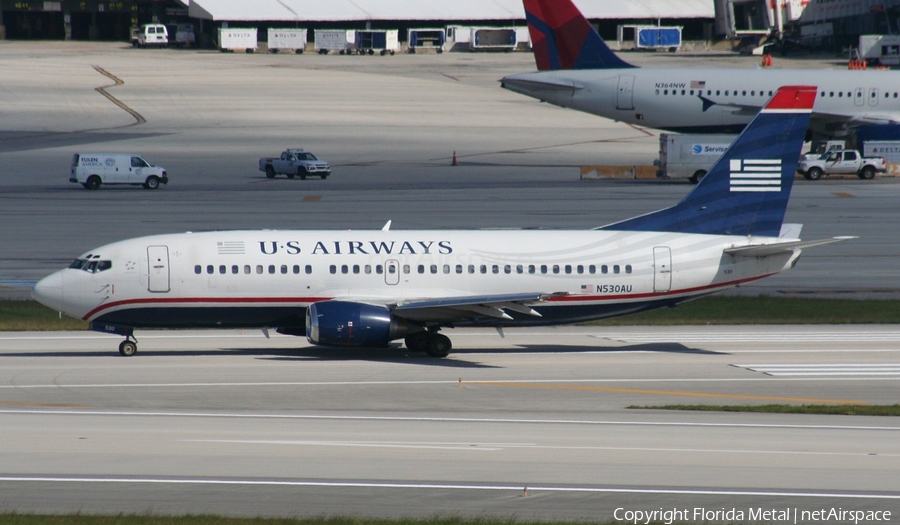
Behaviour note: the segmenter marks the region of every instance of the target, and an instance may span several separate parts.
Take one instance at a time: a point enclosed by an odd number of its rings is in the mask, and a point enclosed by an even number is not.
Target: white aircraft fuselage
[[[700,68],[625,68],[540,71],[509,76],[501,80],[503,88],[556,105],[635,125],[684,133],[739,133],[780,86],[801,82],[819,87],[810,122],[810,129],[818,134],[831,135],[846,134],[847,128],[869,124],[900,123],[900,71],[822,70]]]
[[[800,251],[762,258],[722,255],[725,248],[797,239],[645,232],[590,231],[373,231],[235,231],[173,234],[138,238],[106,245],[79,257],[72,266],[43,279],[35,289],[35,298],[70,316],[94,322],[141,327],[304,327],[303,312],[311,303],[338,298],[379,305],[396,305],[434,297],[446,298],[529,293],[554,295],[531,307],[537,315],[514,308],[501,311],[475,305],[460,305],[455,325],[509,326],[559,324],[597,319],[672,304],[777,273],[793,265]],[[428,322],[428,310],[404,314],[407,319]],[[473,321],[473,310],[485,313]]]

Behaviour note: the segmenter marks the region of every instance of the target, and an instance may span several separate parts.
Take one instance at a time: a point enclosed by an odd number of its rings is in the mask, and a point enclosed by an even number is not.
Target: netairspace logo
[[[852,523],[856,525],[862,523],[891,522],[892,511],[872,510],[845,510],[841,508],[824,508],[813,510],[802,510],[795,507],[769,508],[728,509],[724,508],[714,509],[696,507],[691,509],[687,508],[678,508],[650,510],[628,510],[618,507],[614,512],[614,520],[635,524],[649,525],[652,521],[671,525],[678,522],[692,521],[721,522],[744,522],[742,521],[789,524],[823,522],[828,523]]]

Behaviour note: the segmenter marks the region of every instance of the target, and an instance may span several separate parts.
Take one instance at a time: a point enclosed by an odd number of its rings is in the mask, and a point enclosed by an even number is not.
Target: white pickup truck
[[[798,165],[797,171],[808,180],[819,180],[824,174],[855,174],[861,179],[873,179],[876,173],[882,173],[886,171],[884,159],[879,157],[864,157],[856,150],[832,150],[822,155],[818,158],[809,160],[803,158]]]
[[[259,170],[265,172],[267,178],[273,178],[278,174],[283,174],[290,178],[297,176],[301,179],[306,179],[307,175],[319,176],[324,180],[332,172],[329,164],[302,149],[286,149],[279,158],[259,158]]]

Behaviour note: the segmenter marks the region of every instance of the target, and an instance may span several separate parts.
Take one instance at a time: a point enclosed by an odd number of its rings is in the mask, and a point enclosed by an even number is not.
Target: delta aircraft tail
[[[534,54],[538,70],[607,69],[634,68],[634,66],[618,58],[570,0],[524,0],[524,6]]]
[[[694,189],[675,206],[600,228],[604,230],[655,231],[699,234],[779,237],[796,170],[799,156],[807,129],[817,89],[813,86],[782,86]]]

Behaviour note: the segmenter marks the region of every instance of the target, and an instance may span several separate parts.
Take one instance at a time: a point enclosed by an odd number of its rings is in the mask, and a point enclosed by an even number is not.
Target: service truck
[[[834,150],[824,154],[818,158],[810,160],[804,159],[798,164],[797,171],[808,180],[819,180],[824,174],[855,174],[861,179],[873,179],[876,173],[882,173],[886,171],[885,160],[880,157],[864,157],[856,150]]]
[[[140,185],[147,189],[157,189],[159,185],[168,183],[168,176],[165,168],[153,165],[141,156],[136,154],[106,153],[79,153],[73,155],[69,181],[82,184],[86,189],[93,190],[100,188],[101,184],[119,184]]]
[[[290,178],[297,176],[304,181],[308,175],[319,176],[324,180],[332,172],[329,163],[302,149],[292,148],[284,151],[279,158],[267,157],[259,159],[259,170],[265,172],[267,178],[273,179],[277,174],[283,174]]]
[[[713,165],[727,150],[735,139],[737,135],[715,134],[700,134],[696,135],[661,133],[659,139],[659,153],[657,177],[665,179],[687,179],[692,183],[696,184],[702,179]]]

